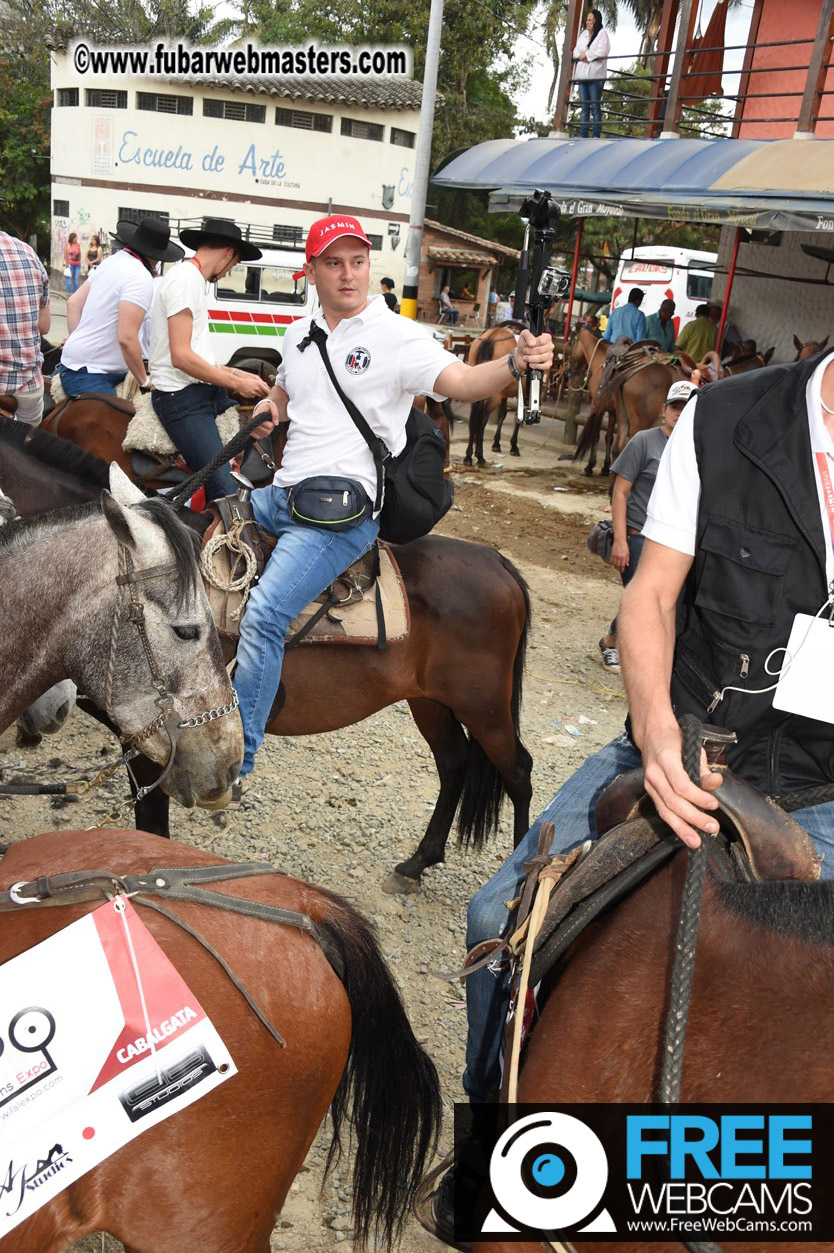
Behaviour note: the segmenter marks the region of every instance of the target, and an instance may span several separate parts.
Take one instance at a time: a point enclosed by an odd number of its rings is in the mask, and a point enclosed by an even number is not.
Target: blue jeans
[[[106,373],[94,373],[84,368],[73,370],[60,363],[58,370],[63,388],[67,396],[75,396],[85,393],[96,393],[116,395],[116,387],[126,378],[126,371]]]
[[[589,122],[592,116],[593,122],[592,137],[601,137],[601,100],[604,83],[604,79],[598,78],[578,81],[579,98],[581,103],[581,116],[580,137],[585,138],[589,136]]]
[[[292,620],[347,568],[373,546],[380,525],[369,516],[353,528],[333,533],[325,528],[301,525],[291,520],[287,510],[287,489],[273,485],[256,490],[251,497],[256,521],[279,539],[260,580],[252,589],[241,624],[236,668],[233,683],[238,696],[244,731],[244,754],[241,777],[253,770],[256,752],[262,742],[273,702],[278,689],[284,653],[284,641]]]
[[[206,383],[194,383],[177,392],[167,393],[156,390],[152,392],[153,407],[163,427],[191,470],[196,472],[209,463],[223,445],[215,421],[216,416],[230,407],[232,403],[225,389]],[[207,501],[235,493],[236,486],[228,465],[222,465],[207,480],[205,486]]]
[[[66,292],[68,295],[73,293],[78,289],[80,280],[80,271],[81,267],[80,264],[69,266],[70,271],[70,275],[65,277],[65,282]]]
[[[618,775],[641,765],[639,752],[624,733],[591,757],[566,781],[502,867],[473,898],[468,909],[466,949],[502,933],[510,917],[504,902],[516,898],[524,877],[523,865],[537,853],[540,825],[545,821],[554,822],[556,829],[550,852],[563,852],[597,835],[593,814],[600,794]],[[499,1082],[499,1054],[508,1003],[508,979],[506,969],[493,973],[486,967],[466,979],[468,1027],[464,1088],[472,1101],[484,1101]],[[794,812],[792,817],[807,831],[822,860],[822,879],[834,879],[834,802]]]

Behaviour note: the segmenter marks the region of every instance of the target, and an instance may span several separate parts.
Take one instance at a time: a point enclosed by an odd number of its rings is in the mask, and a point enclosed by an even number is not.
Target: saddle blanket
[[[139,393],[132,398],[136,411],[129,424],[122,446],[125,451],[142,451],[164,456],[176,456],[178,451],[160,422],[153,407],[150,394],[146,395]],[[224,445],[230,441],[240,428],[240,416],[236,407],[232,406],[215,418],[218,432]]]
[[[125,379],[116,389],[117,396],[134,404],[135,413],[129,423],[122,446],[125,451],[139,451],[174,457],[178,455],[178,451],[160,422],[153,408],[150,394],[142,395],[134,377],[128,373]],[[216,418],[217,428],[224,445],[236,434],[240,425],[240,414],[234,405]],[[57,372],[51,379],[51,396],[56,405],[68,399]]]
[[[341,603],[332,606],[315,624],[299,644],[337,643],[373,646],[378,644],[377,596],[381,598],[387,643],[395,643],[407,638],[410,630],[410,617],[407,593],[397,562],[387,545],[379,543],[379,578],[373,579],[375,554],[373,550],[351,566],[318,598],[305,608],[292,623],[287,637],[289,641],[318,612],[332,590]],[[221,637],[236,639],[239,634],[239,613],[242,593],[225,591],[216,587],[206,578],[205,585],[215,622]],[[227,584],[230,580],[229,550],[221,548],[211,556],[212,572]],[[204,575],[207,554],[203,553]]]
[[[122,897],[108,902],[3,965],[0,971],[0,999],[5,1009],[0,1022],[0,1240],[69,1185],[133,1139],[204,1096],[237,1072],[231,1056],[199,1003],[129,902]]]

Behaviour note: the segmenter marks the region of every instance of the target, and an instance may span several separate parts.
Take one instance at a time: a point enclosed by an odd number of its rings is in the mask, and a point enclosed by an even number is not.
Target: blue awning
[[[785,230],[816,230],[829,234],[834,228],[834,140],[566,139],[547,138],[526,140],[500,139],[480,144],[453,158],[432,180],[436,186],[491,191],[490,207],[501,212],[516,207],[534,189],[550,190],[566,216],[614,216],[647,217]]]

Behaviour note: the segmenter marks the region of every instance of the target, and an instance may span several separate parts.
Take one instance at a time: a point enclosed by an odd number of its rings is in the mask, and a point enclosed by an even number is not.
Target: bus
[[[612,310],[626,303],[631,289],[639,286],[645,293],[640,309],[647,316],[657,311],[664,299],[670,298],[675,301],[674,327],[676,339],[685,325],[694,318],[696,308],[710,299],[717,253],[660,245],[627,248],[621,255],[612,292],[611,306]]]

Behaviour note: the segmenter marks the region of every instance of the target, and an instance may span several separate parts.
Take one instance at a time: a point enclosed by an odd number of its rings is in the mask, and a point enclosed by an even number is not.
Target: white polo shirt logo
[[[355,348],[350,351],[345,361],[345,366],[348,372],[354,375],[359,375],[365,372],[369,366],[371,359],[371,353],[365,348],[360,346]]]

